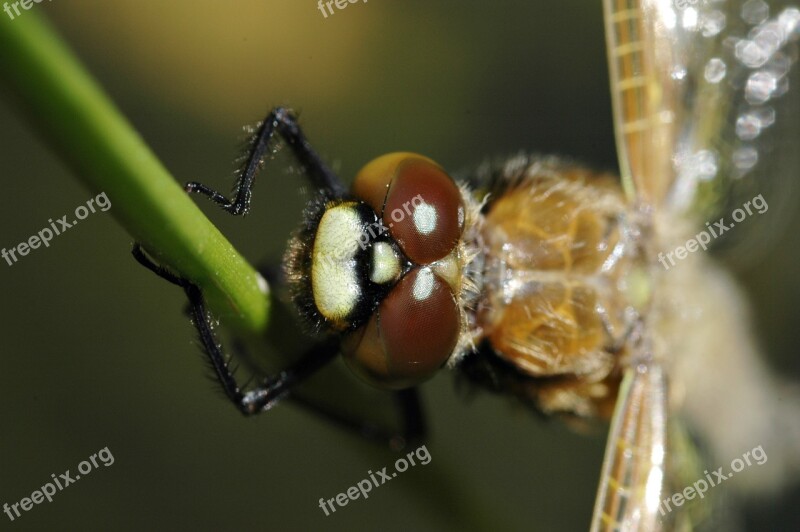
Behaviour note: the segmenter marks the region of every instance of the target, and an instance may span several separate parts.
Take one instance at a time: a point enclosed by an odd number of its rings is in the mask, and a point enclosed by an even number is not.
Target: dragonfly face
[[[368,382],[389,389],[409,387],[427,379],[449,359],[467,330],[464,301],[468,300],[470,264],[475,255],[463,237],[466,225],[473,225],[476,207],[443,170],[430,160],[413,154],[400,153],[383,156],[369,163],[355,178],[351,197],[327,200],[323,197],[312,203],[303,226],[290,244],[285,263],[286,275],[293,287],[294,298],[306,319],[319,327],[340,332],[342,336],[342,353],[351,369]]]

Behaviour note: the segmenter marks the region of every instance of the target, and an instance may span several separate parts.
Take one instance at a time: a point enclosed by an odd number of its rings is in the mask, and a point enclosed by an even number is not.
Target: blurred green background
[[[107,445],[116,460],[112,467],[100,468],[12,523],[0,514],[0,529],[30,530],[257,529],[294,530],[432,530],[492,528],[503,530],[585,530],[589,522],[604,445],[604,432],[579,436],[557,421],[545,422],[501,398],[482,395],[464,402],[446,372],[422,387],[432,433],[427,447],[433,458],[326,518],[317,505],[320,497],[331,498],[375,470],[392,464],[396,457],[289,405],[246,421],[213,390],[183,311],[184,295],[142,269],[130,258],[130,237],[106,214],[95,214],[11,267],[0,261],[0,504],[15,502]],[[47,2],[32,8],[49,17],[178,181],[197,180],[227,188],[244,126],[261,119],[272,105],[289,105],[299,110],[307,135],[346,181],[373,156],[395,150],[418,151],[456,172],[521,150],[567,155],[603,170],[616,168],[600,3],[577,0],[546,2],[371,1],[353,4],[325,19],[312,0]],[[0,92],[1,247],[10,248],[92,197],[38,137],[13,97]],[[800,221],[796,214],[768,254],[737,270],[755,304],[755,321],[773,366],[800,379],[799,279],[796,275]],[[279,157],[261,176],[250,216],[234,220],[200,202],[230,240],[253,262],[278,261],[306,200],[300,182]],[[748,530],[798,529],[798,490],[748,510]]]

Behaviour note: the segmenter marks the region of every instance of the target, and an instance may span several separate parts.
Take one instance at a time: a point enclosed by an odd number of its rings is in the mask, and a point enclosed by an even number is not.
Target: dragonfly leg
[[[423,439],[426,433],[426,425],[417,390],[410,389],[393,392],[395,404],[401,419],[401,426],[399,430],[388,429],[366,421],[348,416],[324,405],[291,393],[294,387],[300,384],[330,362],[339,352],[338,342],[331,340],[316,344],[306,351],[297,362],[275,375],[264,378],[259,385],[244,392],[230,370],[230,357],[225,354],[222,345],[217,338],[199,287],[156,264],[147,256],[139,245],[135,243],[132,253],[137,261],[160,277],[184,289],[189,301],[189,312],[199,335],[204,352],[226,397],[233,403],[242,414],[249,416],[269,410],[281,401],[287,398],[341,427],[355,432],[369,439],[386,443],[392,448],[398,450],[413,442]]]
[[[325,164],[307,140],[291,110],[280,107],[271,110],[261,123],[252,139],[250,148],[234,188],[234,195],[232,199],[200,182],[190,182],[185,185],[185,190],[190,193],[198,193],[206,196],[232,215],[245,215],[249,210],[251,197],[256,175],[263,164],[269,148],[270,143],[276,134],[280,135],[290,147],[293,153],[304,169],[313,186],[331,197],[340,197],[345,193],[345,189],[338,178]]]

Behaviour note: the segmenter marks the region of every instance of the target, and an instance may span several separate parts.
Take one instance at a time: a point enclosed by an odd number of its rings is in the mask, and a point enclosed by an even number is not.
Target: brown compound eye
[[[419,268],[411,271],[395,286],[382,302],[366,326],[347,336],[342,343],[342,351],[349,367],[367,382],[384,388],[397,389],[412,386],[431,377],[447,360],[455,349],[461,329],[459,308],[448,284],[427,268]]]
[[[356,177],[353,187],[354,194],[370,204],[376,212],[381,213],[383,223],[408,257],[417,264],[427,264],[445,257],[454,249],[463,231],[465,211],[460,192],[454,181],[437,165],[429,159],[410,153],[394,153],[377,158],[364,167]]]

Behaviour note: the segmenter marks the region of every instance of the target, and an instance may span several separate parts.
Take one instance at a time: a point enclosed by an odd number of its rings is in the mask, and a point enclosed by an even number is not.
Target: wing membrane
[[[654,531],[664,530],[662,516],[659,510],[664,484],[667,437],[667,402],[665,377],[660,366],[652,362],[628,368],[621,386],[608,437],[603,465],[591,527],[591,532]]]
[[[686,88],[671,76],[672,65],[678,63],[685,40],[675,37],[674,11],[668,0],[604,0],[607,46],[618,153],[623,184],[629,197],[647,205],[658,205],[666,195],[672,178],[671,148],[676,146],[678,127],[685,117],[676,115],[681,109],[679,103]]]
[[[752,173],[767,149],[764,132],[784,114],[775,101],[788,91],[788,75],[796,59],[794,45],[800,30],[800,11],[796,8],[771,9],[763,0],[604,0],[611,85],[621,174],[629,198],[641,204],[661,209],[713,212],[730,196],[730,187]]]
[[[707,218],[733,209],[760,192],[766,194],[771,185],[781,180],[781,168],[767,157],[775,143],[774,128],[786,126],[791,103],[785,96],[789,89],[789,75],[796,58],[796,40],[800,23],[800,11],[796,8],[778,8],[775,1],[771,7],[761,0],[728,0],[721,2],[706,2],[696,9],[693,36],[687,36],[693,44],[693,52],[684,59],[686,96],[681,105],[688,110],[674,154],[675,180],[666,199],[669,208],[680,211],[687,210]],[[780,194],[788,197],[785,188]]]

